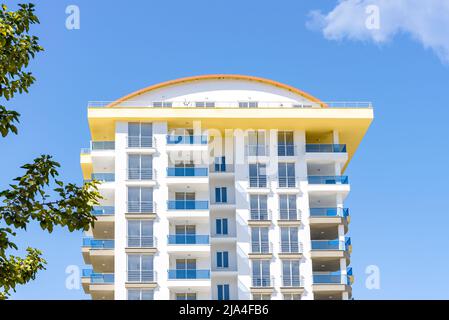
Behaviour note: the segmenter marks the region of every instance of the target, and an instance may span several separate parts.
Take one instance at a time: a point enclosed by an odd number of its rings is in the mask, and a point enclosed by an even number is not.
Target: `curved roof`
[[[321,106],[326,107],[325,103],[311,95],[301,90],[286,84],[271,80],[259,77],[242,75],[228,74],[213,74],[209,75],[205,75],[186,77],[168,81],[159,83],[139,90],[125,96],[111,103],[106,107],[112,107],[124,101],[129,100],[151,91],[162,88],[180,84],[189,82],[205,80],[215,80],[219,79],[234,80],[242,80],[259,82],[265,84],[271,85],[291,92],[299,95],[313,102],[321,104]]]

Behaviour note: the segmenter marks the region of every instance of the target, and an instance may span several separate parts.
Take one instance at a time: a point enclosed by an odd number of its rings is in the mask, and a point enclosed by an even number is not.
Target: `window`
[[[219,218],[217,219],[216,220],[216,234],[219,235],[228,235],[228,219],[226,218]]]
[[[224,251],[220,252],[216,252],[216,258],[217,268],[228,268],[229,266],[229,254],[227,251]]]
[[[251,235],[252,253],[269,253],[270,251],[269,240],[269,228],[267,227],[252,227],[251,230]]]
[[[283,220],[298,220],[298,215],[296,203],[297,200],[296,195],[280,195],[279,198],[279,207],[280,219]]]
[[[286,300],[301,300],[301,295],[299,294],[283,294],[283,299]]]
[[[133,255],[128,255],[128,277],[127,282],[154,282],[153,265],[153,255],[137,255],[131,254]]]
[[[253,260],[252,265],[252,283],[253,287],[269,287],[273,284],[271,284],[270,273],[270,261],[268,260]]]
[[[128,289],[127,292],[128,300],[154,300],[154,292],[153,290],[145,289]]]
[[[299,253],[298,227],[281,227],[281,252],[284,253]]]
[[[225,187],[216,187],[215,190],[215,199],[216,203],[227,203],[227,188]]]
[[[128,147],[139,148],[147,148],[153,146],[152,127],[152,123],[128,123]]]
[[[176,300],[197,300],[197,295],[198,294],[189,292],[190,293],[176,293]]]
[[[224,156],[220,156],[222,157],[215,157],[214,167],[214,171],[217,172],[226,172],[226,161]]]
[[[153,189],[146,187],[128,187],[128,213],[153,213]]]
[[[168,101],[157,101],[152,103],[153,107],[166,108],[171,108],[173,105],[173,103]]]
[[[198,107],[202,107],[211,108],[215,107],[215,102],[206,101],[202,101],[200,102],[195,102],[195,106]]]
[[[269,294],[253,294],[252,296],[252,300],[271,300],[271,295]]]
[[[253,164],[249,164],[249,180],[250,187],[257,188],[266,188],[267,186],[266,165],[267,164],[260,163],[257,163]]]
[[[152,171],[152,156],[148,155],[144,155],[128,154],[128,180],[150,180],[153,178]]]
[[[149,247],[154,247],[153,230],[153,221],[149,220],[128,220],[128,242],[127,246],[131,248],[134,247],[140,248]]]
[[[283,271],[282,281],[282,285],[285,287],[301,287],[300,274],[299,260],[283,260],[282,263]]]
[[[241,108],[257,108],[258,106],[258,102],[256,101],[242,101],[238,103],[240,109]]]
[[[265,133],[265,131],[251,131],[249,132],[248,133],[248,156],[263,156],[267,155]]]
[[[278,163],[278,173],[279,187],[282,188],[293,188],[296,186],[295,171],[295,163]]]
[[[293,132],[281,131],[279,132],[278,133],[278,156],[294,156],[294,143]]]
[[[267,195],[250,195],[250,219],[253,220],[268,220],[267,198]]]
[[[230,299],[229,290],[229,284],[221,284],[217,285],[217,299],[220,300],[228,300]]]

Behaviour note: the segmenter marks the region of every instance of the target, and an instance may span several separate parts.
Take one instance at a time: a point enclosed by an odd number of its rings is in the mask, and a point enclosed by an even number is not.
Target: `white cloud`
[[[392,40],[397,33],[405,33],[410,35],[427,49],[432,49],[444,63],[449,64],[449,0],[339,0],[335,8],[327,14],[317,11],[311,11],[307,27],[321,31],[326,39],[333,40],[342,40],[346,39],[360,41],[372,41],[376,43],[384,43]],[[374,11],[367,10],[367,6],[377,6],[379,14],[379,28],[375,28],[375,20],[376,16]]]

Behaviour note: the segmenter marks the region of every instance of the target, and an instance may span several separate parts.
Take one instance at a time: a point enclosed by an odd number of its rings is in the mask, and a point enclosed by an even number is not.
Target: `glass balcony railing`
[[[250,209],[250,220],[262,221],[266,221],[271,220],[271,218],[267,209]]]
[[[172,245],[176,245],[181,244],[181,245],[200,244],[209,244],[209,235],[204,235],[184,234],[178,234],[174,235],[168,235],[168,244]]]
[[[127,204],[127,212],[130,213],[153,213],[155,212],[154,208],[155,209],[154,205],[152,201],[128,201]]]
[[[203,200],[169,200],[167,204],[168,206],[168,210],[207,210],[209,207],[209,201]]]
[[[252,281],[252,287],[256,287],[260,288],[267,287],[273,287],[274,285],[274,278],[269,275],[254,276],[253,274]]]
[[[344,144],[306,144],[306,152],[315,153],[343,153],[347,152],[346,145]]]
[[[171,280],[195,279],[210,279],[210,270],[185,269],[171,269],[173,270],[168,270],[168,279]]]
[[[317,273],[319,272],[313,274],[313,283],[316,284],[339,284],[352,285],[353,281],[352,270],[352,268],[348,268],[346,276],[343,276],[340,271],[334,272],[327,272],[329,273],[321,272]]]
[[[348,251],[350,247],[351,243],[351,239],[347,237],[345,241],[335,240],[313,240],[311,241],[312,245],[312,250],[333,250]]]
[[[309,176],[308,179],[308,183],[311,184],[347,184],[349,183],[348,178],[347,176]]]
[[[208,168],[187,167],[171,167],[167,168],[167,176],[172,177],[207,177],[208,175]]]
[[[194,144],[204,145],[208,144],[208,138],[207,136],[187,135],[167,135],[167,144],[172,145],[178,144],[185,145],[196,145]]]
[[[156,273],[152,270],[128,270],[127,273],[127,282],[142,283],[148,283],[155,282],[156,280]]]
[[[349,216],[349,209],[347,208],[310,208],[310,216],[313,217],[343,217],[345,218]]]
[[[128,236],[127,241],[127,247],[130,248],[152,248],[156,247],[156,239],[152,236]]]
[[[300,220],[300,213],[298,209],[280,209],[279,212],[279,216],[280,220]]]
[[[130,148],[151,148],[155,146],[154,140],[152,136],[128,136],[127,139],[127,147]]]
[[[91,145],[92,150],[114,150],[115,148],[115,141],[93,141],[92,140]]]
[[[92,173],[91,177],[93,181],[94,180],[97,180],[101,182],[111,182],[115,181],[115,174],[113,173]]]
[[[87,237],[88,238],[83,238],[83,247],[87,247],[93,249],[114,249],[114,240],[105,240],[89,238]]]
[[[114,274],[110,273],[96,273],[91,269],[83,269],[82,272],[82,277],[86,277],[91,279],[91,283],[102,284],[102,283],[107,284],[113,284],[114,282]]]
[[[115,206],[95,206],[97,207],[93,207],[92,214],[97,216],[104,215],[114,215],[115,208],[113,207]]]
[[[277,148],[278,150],[278,156],[295,156],[296,154],[296,146],[292,144],[279,144]]]

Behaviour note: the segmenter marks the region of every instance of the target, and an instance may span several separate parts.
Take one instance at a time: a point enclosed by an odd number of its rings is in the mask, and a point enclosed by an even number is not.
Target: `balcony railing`
[[[151,136],[128,136],[127,139],[127,147],[130,148],[151,148],[155,146],[155,141],[153,137]]]
[[[303,287],[303,280],[301,276],[299,275],[283,275],[281,278],[282,283],[282,287],[292,287],[290,288],[299,287]]]
[[[267,188],[268,186],[268,180],[266,175],[261,175],[259,176],[250,176],[249,179],[249,187],[252,188]]]
[[[93,249],[114,249],[114,240],[104,240],[89,238],[83,238],[83,247],[87,247]]]
[[[347,184],[349,183],[348,178],[347,176],[309,176],[308,179],[308,183],[311,184]]]
[[[178,234],[174,235],[168,235],[168,244],[171,245],[181,245],[200,244],[209,244],[209,235],[204,235],[184,234]]]
[[[91,180],[96,180],[102,182],[111,182],[115,181],[115,174],[113,173],[92,173],[91,178],[93,179]]]
[[[128,236],[127,241],[127,247],[132,248],[155,248],[156,246],[156,239],[152,236]]]
[[[273,252],[272,248],[272,244],[273,243],[264,241],[260,242],[256,241],[255,242],[251,242],[251,252],[249,253],[256,254],[269,254]]]
[[[97,273],[91,272],[89,276],[92,284],[113,284],[114,282],[114,274],[112,273]]]
[[[346,145],[344,144],[306,144],[306,152],[313,153],[345,153],[347,152]]]
[[[187,135],[167,135],[167,144],[172,145],[180,144],[183,145],[195,145],[199,144],[200,145],[204,145],[208,144],[208,138],[207,136]]]
[[[310,208],[310,216],[313,217],[343,217],[345,218],[349,216],[349,209],[347,208]]]
[[[280,220],[286,220],[293,221],[300,220],[300,218],[301,218],[299,209],[280,209],[279,212],[279,216]]]
[[[153,169],[151,168],[128,168],[127,171],[127,179],[130,180],[152,180],[153,178]]]
[[[93,207],[92,214],[97,216],[104,215],[114,215],[115,207],[113,206],[95,206],[97,207]]]
[[[155,207],[153,202],[151,201],[128,201],[127,204],[127,212],[130,213],[154,213],[155,211]]]
[[[246,148],[247,152],[247,156],[268,156],[269,154],[269,150],[268,146],[264,145],[247,145]]]
[[[207,210],[209,207],[209,201],[203,200],[170,200],[167,202],[168,210]]]
[[[156,274],[157,273],[152,270],[128,270],[127,273],[127,282],[140,283],[149,283],[156,282]]]
[[[351,239],[346,237],[345,241],[335,240],[313,240],[311,241],[312,245],[312,250],[336,250],[345,251],[349,250],[349,248],[351,244]]]
[[[91,150],[114,150],[115,148],[115,141],[92,141],[91,144]]]
[[[210,270],[185,269],[171,269],[173,270],[168,270],[168,279],[170,280],[174,280],[193,279],[191,280],[198,279],[210,279]]]
[[[278,156],[296,156],[297,154],[296,150],[296,146],[292,144],[278,144],[277,148],[278,150]]]
[[[269,210],[267,209],[250,209],[250,220],[261,221],[271,221],[271,215]]]
[[[352,278],[349,274],[345,277],[343,277],[340,271],[337,272],[321,273],[314,273],[313,276],[313,283],[316,284],[343,284],[348,285],[352,284]]]
[[[279,176],[278,179],[278,187],[281,188],[295,188],[297,187],[296,178],[293,176]]]
[[[280,251],[281,253],[294,254],[302,253],[302,248],[301,243],[300,243],[297,241],[281,241],[280,244]]]
[[[171,167],[167,168],[167,176],[170,177],[207,177],[208,175],[208,168],[190,167]]]
[[[253,276],[252,279],[252,287],[262,288],[267,287],[273,287],[274,285],[274,277],[273,277],[269,275],[263,275],[261,276]]]
[[[229,164],[214,164],[209,167],[209,171],[213,173],[227,173],[234,172],[234,166]]]

